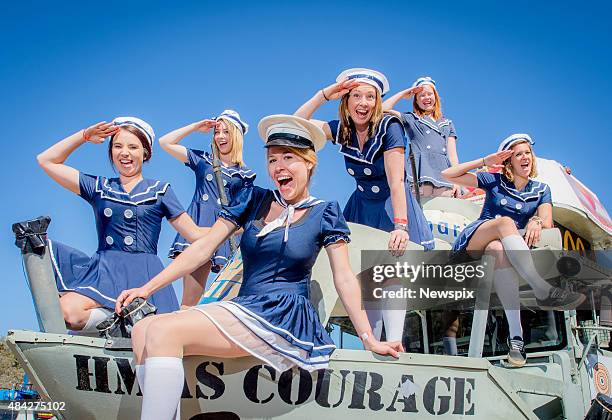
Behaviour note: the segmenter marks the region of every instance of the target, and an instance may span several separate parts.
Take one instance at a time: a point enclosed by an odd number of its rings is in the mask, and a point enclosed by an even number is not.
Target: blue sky
[[[224,108],[236,108],[252,128],[245,141],[245,161],[259,173],[258,185],[269,185],[261,142],[254,129],[262,116],[275,113],[291,113],[318,89],[331,83],[339,72],[349,67],[370,67],[386,73],[393,92],[409,86],[417,76],[429,75],[437,80],[445,114],[455,121],[459,137],[458,149],[461,160],[473,159],[495,150],[499,141],[512,132],[528,132],[536,141],[537,154],[571,165],[575,175],[595,192],[610,212],[612,201],[606,180],[612,117],[610,64],[611,29],[606,21],[612,10],[609,2],[574,3],[554,2],[399,2],[247,2],[216,3],[190,2],[35,2],[5,2],[0,18],[0,79],[2,86],[0,105],[4,149],[0,158],[5,175],[4,204],[0,209],[0,226],[4,233],[0,246],[4,287],[0,325],[1,335],[11,328],[37,328],[34,313],[10,227],[12,222],[46,214],[52,216],[51,237],[93,254],[96,242],[92,213],[86,202],[53,183],[36,165],[35,154],[80,128],[121,115],[136,115],[148,121],[160,135],[185,124],[220,113]],[[320,156],[320,165],[312,186],[314,195],[344,203],[355,187],[334,147],[328,145]],[[195,186],[192,173],[156,146],[152,162],[145,167],[145,176],[170,181],[186,207]],[[67,161],[84,172],[111,175],[104,146],[86,144]],[[166,223],[159,244],[160,255],[164,256],[174,234]],[[211,136],[195,135],[184,142],[188,147],[207,148]],[[324,120],[336,117],[337,102],[323,106],[315,116]]]

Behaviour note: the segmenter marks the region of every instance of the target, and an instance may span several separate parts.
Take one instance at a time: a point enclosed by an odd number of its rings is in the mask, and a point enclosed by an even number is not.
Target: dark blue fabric
[[[209,153],[203,151],[187,148],[188,161],[184,164],[194,171],[196,182],[194,194],[191,202],[186,211],[198,226],[209,227],[213,225],[217,219],[221,208],[219,194],[212,164],[213,160]],[[240,167],[236,165],[231,167],[222,166],[221,172],[226,194],[229,200],[243,188],[251,186],[256,177],[256,173],[246,167]],[[215,252],[211,258],[213,272],[218,272],[227,262],[231,254],[231,249],[229,240],[223,243]],[[169,257],[174,258],[190,245],[189,241],[177,234],[170,248]],[[239,234],[236,238],[236,243],[240,242]]]
[[[79,174],[80,196],[90,203],[94,212],[98,237],[98,250],[92,257],[59,242],[50,241],[58,291],[74,291],[94,299],[105,307],[114,308],[114,301],[121,291],[130,288],[140,287],[162,270],[163,266],[157,254],[157,246],[163,218],[173,219],[185,211],[174,194],[169,184],[154,180],[142,179],[129,194],[125,191],[117,178],[108,178]],[[151,299],[161,313],[175,310],[179,307],[173,288],[169,286],[155,293]]]

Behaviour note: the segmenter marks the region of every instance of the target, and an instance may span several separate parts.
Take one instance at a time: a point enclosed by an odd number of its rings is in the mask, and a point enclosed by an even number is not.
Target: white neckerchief
[[[323,200],[316,199],[315,197],[311,196],[295,204],[288,204],[277,190],[273,190],[273,194],[276,202],[284,208],[280,215],[276,219],[265,225],[261,231],[255,237],[263,237],[275,229],[284,225],[285,223],[284,242],[288,241],[289,228],[295,212],[295,210],[308,208],[323,202]]]

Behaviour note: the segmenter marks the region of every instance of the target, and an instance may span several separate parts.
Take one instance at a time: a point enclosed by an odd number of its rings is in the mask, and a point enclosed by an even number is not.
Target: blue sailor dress
[[[261,237],[256,236],[264,226],[263,221],[274,199],[272,191],[256,187],[241,190],[230,204],[219,215],[244,229],[240,246],[243,260],[243,281],[238,295],[231,300],[206,304],[192,308],[208,314],[212,306],[219,305],[227,310],[263,342],[267,350],[257,352],[253,346],[240,342],[240,337],[225,334],[252,354],[280,370],[296,365],[310,371],[327,367],[330,354],[334,351],[335,346],[320,320],[310,301],[310,283],[312,268],[321,248],[342,241],[348,244],[350,232],[337,202],[326,202],[321,200],[307,209],[305,214],[289,227],[288,240],[284,242],[285,226],[280,227]],[[218,325],[221,330],[226,331],[224,325]]]
[[[497,173],[480,172],[476,174],[479,188],[485,190],[486,195],[482,210],[479,218],[464,228],[454,243],[450,255],[454,255],[466,249],[470,239],[479,226],[485,221],[506,216],[511,218],[516,223],[517,229],[524,229],[530,219],[536,212],[538,207],[542,204],[548,203],[552,204],[552,200],[550,188],[547,184],[530,179],[524,188],[519,191],[503,174]]]
[[[447,187],[452,189],[453,185],[444,179],[440,172],[451,166],[447,152],[447,143],[448,137],[457,137],[453,122],[449,119],[443,118],[437,121],[428,116],[421,117],[411,112],[401,114],[405,129],[412,146],[417,174],[419,178],[419,185],[428,182],[432,184],[436,187]],[[412,173],[413,175],[411,161],[408,161],[407,169],[409,182],[413,182]]]
[[[356,180],[356,189],[350,197],[344,209],[343,214],[347,221],[362,224],[389,232],[394,231],[393,213],[390,188],[388,184],[384,163],[384,152],[396,148],[406,148],[404,132],[400,120],[396,117],[386,114],[382,119],[375,135],[366,141],[362,150],[359,149],[357,136],[355,132],[351,132],[351,145],[340,145],[339,152],[344,155],[346,171]],[[405,184],[407,207],[407,213],[409,221],[408,231],[410,240],[421,245],[427,250],[433,249],[434,245],[433,235],[421,208],[412,193],[408,183]],[[337,119],[328,122],[331,131],[333,144],[339,144],[340,123]]]
[[[186,211],[198,226],[209,227],[213,225],[217,219],[221,209],[220,198],[213,167],[213,158],[208,152],[192,149],[187,149],[187,160],[185,164],[196,174],[196,185],[193,198]],[[245,187],[251,186],[256,176],[255,172],[245,167],[238,166],[226,167],[221,164],[221,171],[228,202],[231,202],[232,196]],[[227,262],[232,253],[229,239],[211,256],[211,271],[218,272]],[[173,259],[191,244],[178,233],[171,246],[168,257]],[[241,237],[237,236],[237,242],[239,243]]]
[[[130,193],[125,192],[118,178],[108,178],[79,173],[80,196],[92,205],[95,217],[98,239],[98,248],[95,254],[91,257],[80,251],[56,241],[49,241],[56,283],[59,292],[75,292],[89,297],[108,309],[114,309],[117,296],[124,290],[141,286],[164,269],[163,264],[157,254],[157,246],[163,218],[174,219],[184,212],[170,185],[164,182],[148,179],[141,180]],[[171,312],[180,308],[173,288],[169,285],[156,292],[148,300],[157,307],[159,313]]]

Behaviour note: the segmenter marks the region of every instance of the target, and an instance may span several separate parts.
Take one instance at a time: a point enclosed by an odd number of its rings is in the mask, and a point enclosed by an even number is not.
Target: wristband
[[[331,100],[330,99],[326,97],[328,96],[325,95],[324,89],[321,89],[321,91],[323,98],[327,101]]]
[[[87,142],[90,140],[90,137],[87,137],[86,134],[86,129],[82,129],[83,133],[82,134],[83,139]]]
[[[408,228],[407,224],[399,223],[395,223],[394,226],[394,230],[399,230],[408,231]]]
[[[482,163],[481,167],[485,167],[486,165],[484,156],[482,159]]]
[[[408,224],[408,220],[403,218],[395,218],[393,219],[394,223]]]

